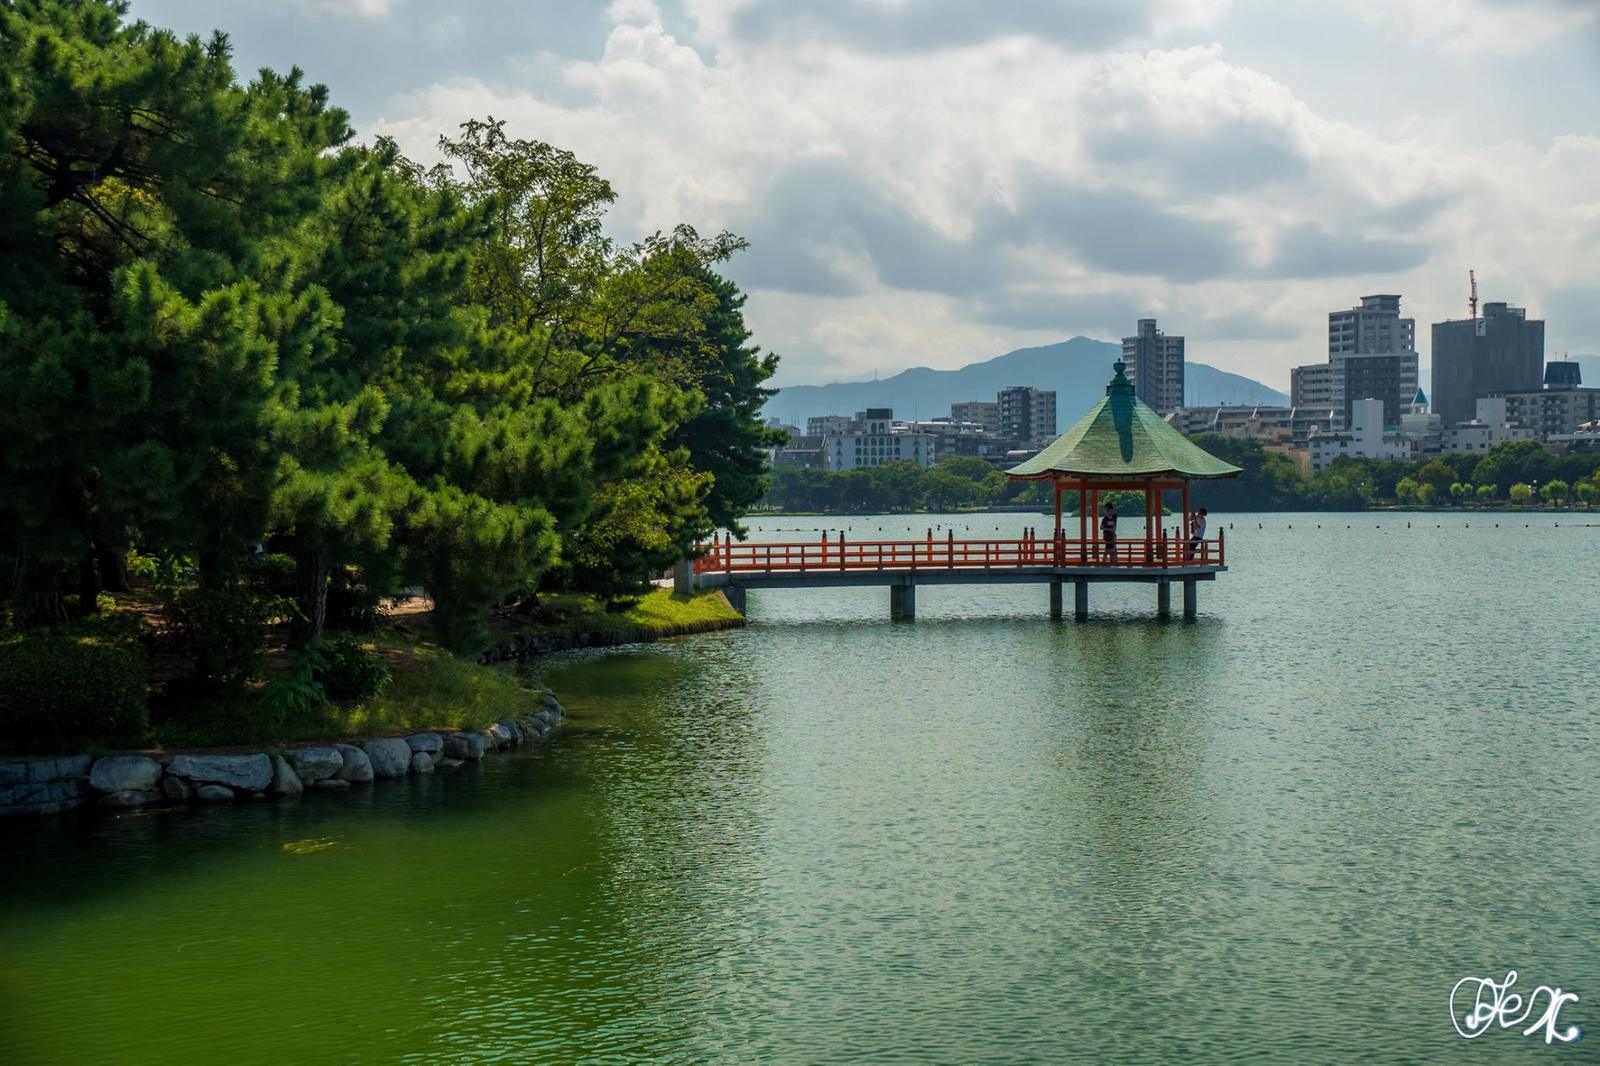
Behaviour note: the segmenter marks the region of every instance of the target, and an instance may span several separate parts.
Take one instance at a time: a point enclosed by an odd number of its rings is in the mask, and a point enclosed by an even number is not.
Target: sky
[[[437,138],[470,117],[503,119],[511,135],[551,142],[596,165],[619,192],[608,226],[624,242],[685,222],[706,233],[729,229],[752,243],[725,268],[750,296],[745,314],[759,344],[782,355],[779,385],[856,380],[915,366],[946,368],[1081,334],[1114,341],[1145,316],[1187,339],[1187,357],[1287,389],[1290,366],[1326,359],[1326,315],[1372,293],[1400,293],[1427,364],[1431,322],[1467,315],[1468,269],[1477,270],[1481,299],[1511,302],[1546,320],[1547,356],[1600,352],[1600,0],[620,0],[594,4],[568,0],[133,0],[132,16],[184,32],[229,32],[240,74],[299,66],[349,112],[361,138],[393,136],[413,159],[435,161]]]

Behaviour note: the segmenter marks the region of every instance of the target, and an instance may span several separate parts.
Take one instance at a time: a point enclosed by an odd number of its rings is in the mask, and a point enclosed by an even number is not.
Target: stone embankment
[[[400,737],[372,737],[353,743],[314,743],[280,750],[244,754],[211,752],[117,754],[98,758],[82,755],[40,760],[0,762],[0,815],[58,814],[87,808],[126,809],[162,804],[214,803],[297,795],[309,790],[342,791],[370,781],[458,768],[494,750],[510,748],[547,736],[565,716],[565,709],[547,688],[538,709],[525,717],[501,719],[483,731],[421,732]]]

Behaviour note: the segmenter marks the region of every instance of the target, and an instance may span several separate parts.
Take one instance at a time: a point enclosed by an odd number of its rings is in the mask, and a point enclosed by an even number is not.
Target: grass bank
[[[743,625],[743,618],[717,590],[680,594],[658,587],[632,603],[607,605],[596,597],[582,594],[546,594],[535,611],[513,611],[496,614],[491,623],[492,652],[514,641],[519,653],[538,653],[579,646],[601,646],[652,640]]]
[[[342,702],[286,701],[278,698],[294,667],[280,627],[274,627],[259,680],[227,695],[186,685],[181,661],[161,638],[167,622],[148,595],[123,597],[96,621],[75,626],[88,633],[32,642],[24,656],[0,641],[0,689],[33,698],[0,701],[33,707],[60,728],[26,730],[17,710],[0,705],[0,757],[59,755],[112,750],[268,746],[304,741],[447,729],[480,730],[503,718],[523,716],[542,699],[536,686],[506,670],[483,664],[478,654],[456,655],[437,642],[427,601],[402,604],[380,618],[377,631],[352,638],[386,667],[389,679],[374,696]],[[516,654],[489,656],[495,660],[570,647],[627,643],[739,625],[743,620],[717,591],[681,596],[657,588],[631,604],[611,606],[586,594],[545,595],[536,612],[498,612],[492,617],[491,638],[498,643],[516,637]]]
[[[266,701],[267,688],[244,695],[232,703],[165,704],[158,698],[152,702],[150,745],[159,748],[253,745],[446,729],[479,730],[502,718],[525,715],[540,700],[539,690],[507,672],[482,665],[448,651],[409,625],[381,627],[378,632],[360,637],[362,646],[382,659],[390,672],[390,680],[377,695],[349,702],[332,702],[296,713],[273,710]]]

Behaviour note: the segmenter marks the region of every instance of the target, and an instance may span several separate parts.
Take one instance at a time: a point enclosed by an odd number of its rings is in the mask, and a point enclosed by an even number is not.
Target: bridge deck
[[[936,539],[930,535],[915,541],[849,541],[841,539],[794,543],[738,543],[719,539],[702,548],[691,573],[686,563],[680,572],[681,587],[722,588],[740,611],[748,589],[862,586],[889,586],[892,618],[914,618],[917,585],[1049,583],[1051,616],[1061,616],[1062,585],[1074,584],[1075,618],[1087,618],[1089,584],[1107,582],[1139,582],[1157,585],[1159,613],[1167,614],[1171,584],[1182,585],[1185,618],[1195,617],[1196,582],[1213,580],[1226,569],[1223,537],[1190,545],[1170,535],[1105,542],[1064,537],[975,540]]]
[[[1114,567],[1074,566],[1056,567],[1050,566],[968,567],[946,568],[937,566],[834,570],[812,569],[773,569],[730,571],[703,571],[696,574],[694,583],[703,589],[736,586],[751,588],[791,588],[864,586],[982,584],[1013,584],[1084,581],[1091,583],[1114,582],[1181,582],[1187,580],[1210,581],[1228,568],[1218,565],[1186,565],[1165,567],[1119,566]]]

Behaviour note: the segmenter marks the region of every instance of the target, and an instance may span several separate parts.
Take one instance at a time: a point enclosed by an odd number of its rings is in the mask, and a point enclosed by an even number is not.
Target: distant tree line
[[[1243,470],[1236,479],[1193,482],[1192,504],[1223,511],[1359,510],[1378,505],[1471,506],[1542,503],[1588,505],[1600,499],[1600,464],[1593,455],[1556,456],[1532,441],[1505,442],[1480,455],[1456,454],[1416,461],[1387,461],[1341,457],[1321,471],[1305,476],[1288,456],[1269,450],[1258,440],[1208,435],[1194,438],[1198,445]],[[1012,482],[983,459],[953,456],[924,469],[906,461],[840,472],[790,467],[777,468],[761,507],[792,512],[849,513],[944,512],[1016,504],[1052,506],[1053,494],[1048,482]],[[1133,500],[1118,505],[1140,513],[1143,503]],[[1075,494],[1063,500],[1066,511],[1076,508]]]

